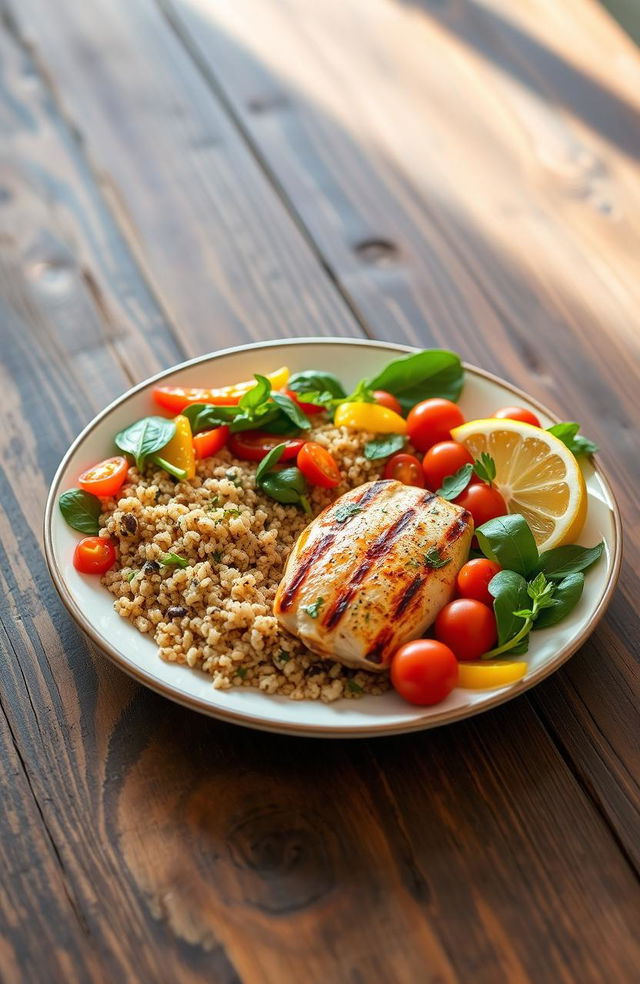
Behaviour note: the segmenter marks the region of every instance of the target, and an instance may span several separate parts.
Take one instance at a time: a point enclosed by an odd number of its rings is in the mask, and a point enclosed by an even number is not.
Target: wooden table
[[[2,160],[0,190],[3,395],[0,575],[2,584],[0,977],[3,982],[241,982],[245,984],[457,982],[636,982],[639,974],[640,732],[638,669],[638,398],[639,380],[640,56],[600,6],[590,0],[34,0],[2,0]],[[444,345],[525,388],[597,440],[626,518],[626,560],[619,588],[603,624],[569,664],[529,695],[469,722],[432,732],[380,741],[323,742],[264,735],[202,718],[138,687],[87,644],[60,604],[43,563],[42,505],[59,458],[82,425],[131,384],[188,356],[251,340],[306,335],[369,336],[425,346]]]

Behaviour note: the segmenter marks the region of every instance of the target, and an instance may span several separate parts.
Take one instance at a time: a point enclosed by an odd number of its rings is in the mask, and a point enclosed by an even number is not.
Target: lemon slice
[[[490,454],[496,465],[495,485],[504,498],[509,513],[519,513],[527,520],[540,550],[545,550],[574,541],[580,533],[586,517],[587,501],[585,482],[577,460],[570,450],[557,438],[543,429],[515,420],[489,418],[472,421],[451,430],[452,438],[465,446],[475,460],[483,452]]]

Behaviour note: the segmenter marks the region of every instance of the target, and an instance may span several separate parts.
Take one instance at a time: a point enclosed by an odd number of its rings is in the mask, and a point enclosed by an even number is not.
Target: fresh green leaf
[[[542,553],[539,558],[538,567],[547,577],[553,580],[562,580],[571,574],[577,573],[585,570],[597,561],[603,553],[605,543],[601,542],[595,546],[589,548],[574,544],[562,546]]]
[[[598,451],[598,446],[587,438],[579,434],[580,426],[577,422],[563,422],[547,428],[548,432],[555,436],[565,444],[572,452],[576,457],[586,455],[590,455]]]
[[[160,565],[169,567],[186,568],[190,566],[188,560],[172,552],[167,552],[160,557],[158,561]]]
[[[473,464],[465,464],[453,474],[444,478],[442,486],[437,491],[437,495],[448,500],[452,500],[462,493],[470,482],[473,471]]]
[[[192,432],[194,434],[226,424],[230,424],[240,413],[238,406],[218,406],[211,404],[193,404],[186,407],[182,412],[189,420]]]
[[[364,447],[364,455],[367,460],[377,460],[386,458],[402,450],[406,440],[404,436],[397,434],[383,434],[366,443]]]
[[[255,476],[256,482],[259,485],[262,479],[279,461],[286,448],[286,443],[284,442],[274,447],[259,463],[257,467]]]
[[[302,472],[295,465],[282,470],[264,475],[260,483],[260,488],[273,499],[283,504],[294,504],[300,506],[305,512],[310,513],[311,509],[307,494],[307,486]]]
[[[139,472],[143,470],[148,457],[161,449],[174,437],[176,426],[174,420],[156,416],[151,416],[140,419],[118,433],[115,438],[115,443],[119,450],[133,457]]]
[[[495,462],[492,456],[486,452],[481,452],[480,456],[475,462],[473,466],[473,470],[477,476],[491,486],[496,476],[496,467]]]
[[[346,679],[346,685],[350,692],[359,694],[364,692],[363,687],[358,684],[355,680],[351,679]]]
[[[275,391],[271,394],[274,402],[291,422],[295,427],[301,430],[307,430],[311,428],[311,423],[309,419],[296,403],[286,394]]]
[[[127,582],[131,583],[135,577],[138,572],[134,570],[132,570],[127,574],[125,578]]]
[[[524,517],[518,514],[510,514],[491,520],[476,529],[479,546],[487,558],[496,562],[505,570],[514,571],[526,577],[538,570],[538,552],[534,537]]]
[[[339,506],[336,510],[333,517],[336,522],[342,524],[346,522],[355,515],[363,511],[363,508],[355,503],[349,503]]]
[[[286,388],[302,395],[312,392],[319,394],[328,393],[334,398],[345,399],[347,394],[339,379],[332,373],[313,370],[305,370],[291,375]],[[310,399],[302,402],[316,402]]]
[[[321,609],[324,604],[324,598],[320,596],[312,603],[308,605],[302,606],[302,610],[306,612],[311,618],[316,619],[319,615]]]
[[[516,613],[529,609],[529,598],[527,590],[527,583],[524,577],[514,571],[502,570],[493,577],[489,584],[489,591],[494,599],[494,609],[498,632],[498,642],[500,646],[505,644],[518,633],[523,624],[523,617]],[[527,652],[527,645],[522,643],[514,650],[509,653]]]
[[[431,397],[440,397],[454,401],[458,399],[464,382],[464,372],[459,356],[447,350],[428,349],[393,361],[374,377],[367,381],[367,386],[370,391],[381,389],[392,393],[400,402],[405,413],[417,403]]]
[[[267,378],[255,373],[256,385],[243,394],[239,401],[238,405],[243,412],[249,415],[268,400],[271,393],[271,383]]]
[[[424,556],[424,562],[426,566],[435,569],[439,569],[447,565],[451,562],[451,558],[443,558],[438,547],[431,547]]]
[[[102,510],[102,506],[99,498],[81,489],[75,488],[62,493],[59,499],[59,508],[67,524],[72,528],[88,535],[97,535],[100,529],[99,518]]]
[[[553,598],[554,604],[540,612],[533,626],[534,630],[550,627],[565,618],[577,604],[581,597],[583,590],[585,578],[584,574],[580,572],[574,572],[563,579],[556,585]]]

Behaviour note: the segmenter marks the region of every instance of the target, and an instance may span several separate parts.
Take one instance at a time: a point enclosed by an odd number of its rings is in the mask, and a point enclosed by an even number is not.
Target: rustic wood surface
[[[430,0],[0,0],[0,299],[4,425],[0,430],[0,648],[0,982],[201,981],[279,984],[283,982],[636,982],[640,963],[640,743],[637,577],[639,567],[637,397],[640,357],[640,57],[628,38],[592,0]],[[626,519],[626,555],[620,585],[604,622],[569,664],[529,695],[469,722],[434,732],[389,740],[327,743],[263,735],[199,717],[137,686],[88,646],[60,604],[43,562],[40,525],[48,484],[69,441],[98,410],[132,383],[188,356],[248,340],[312,334],[362,336],[452,346],[470,361],[504,375],[582,426],[599,444]]]

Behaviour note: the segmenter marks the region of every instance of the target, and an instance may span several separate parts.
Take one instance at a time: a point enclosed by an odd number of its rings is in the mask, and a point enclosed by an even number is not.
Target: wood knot
[[[257,115],[279,110],[286,108],[289,104],[289,100],[283,93],[273,93],[252,97],[247,103],[247,108],[250,113]]]
[[[380,266],[389,265],[397,260],[399,253],[398,247],[390,241],[383,238],[370,238],[362,241],[354,245],[353,249],[357,256],[364,262],[371,265]]]
[[[312,904],[325,895],[334,887],[335,875],[329,846],[315,820],[301,812],[286,810],[275,806],[258,810],[235,823],[228,833],[229,853],[241,883],[243,900],[264,911],[278,914],[294,911]]]

